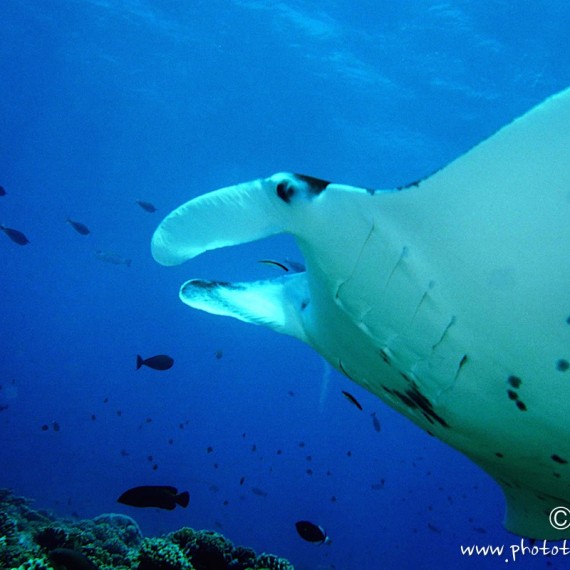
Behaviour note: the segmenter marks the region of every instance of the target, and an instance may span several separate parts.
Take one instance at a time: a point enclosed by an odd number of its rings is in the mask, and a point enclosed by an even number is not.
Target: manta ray
[[[570,538],[570,376],[570,88],[551,97],[429,177],[400,188],[380,190],[333,183],[306,175],[283,173],[207,193],[179,206],[160,223],[152,238],[153,259],[166,266],[179,264],[207,251],[285,233],[293,236],[304,259],[305,271],[247,284],[193,279],[181,285],[180,300],[194,308],[266,326],[309,344],[339,371],[386,402],[424,430],[463,453],[493,477],[503,490],[506,502],[505,528],[518,535],[544,539]]]

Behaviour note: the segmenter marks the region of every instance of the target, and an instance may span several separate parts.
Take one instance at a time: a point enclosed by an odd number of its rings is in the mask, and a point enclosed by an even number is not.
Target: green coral
[[[293,570],[293,566],[286,560],[269,554],[258,556],[252,549],[241,546],[235,547],[232,542],[217,532],[205,530],[196,530],[186,527],[165,536],[154,538],[143,538],[137,523],[132,518],[118,514],[103,514],[93,519],[79,520],[59,519],[50,513],[33,510],[29,499],[14,496],[10,490],[0,489],[0,569],[19,570],[54,570],[47,557],[50,551],[62,547],[77,551],[92,561],[99,570]]]
[[[53,567],[45,557],[41,557],[39,558],[35,558],[24,562],[19,566],[12,570],[53,570]]]
[[[193,566],[188,560],[178,545],[165,538],[145,538],[142,543],[139,551],[138,558],[139,563],[138,570],[194,570]]]
[[[295,570],[288,560],[281,558],[271,554],[267,554],[261,554],[258,559],[258,565],[260,565],[268,570]]]

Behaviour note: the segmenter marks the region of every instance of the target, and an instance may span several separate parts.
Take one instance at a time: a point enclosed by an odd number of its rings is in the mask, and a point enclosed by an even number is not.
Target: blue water
[[[260,328],[190,310],[177,300],[178,285],[192,276],[247,280],[278,275],[277,269],[256,263],[260,259],[295,257],[295,246],[283,237],[206,255],[178,268],[162,268],[150,258],[149,239],[162,217],[179,204],[206,191],[287,169],[369,188],[402,185],[437,169],[570,82],[568,47],[570,5],[562,1],[400,2],[376,0],[318,2],[242,0],[3,0],[0,4],[0,183],[8,193],[0,199],[0,223],[24,232],[31,243],[23,248],[0,233],[1,338],[0,413],[0,485],[36,500],[36,505],[69,516],[90,517],[108,511],[135,516],[145,534],[165,533],[185,525],[218,530],[235,542],[287,557],[301,570],[344,570],[453,567],[494,568],[505,566],[505,557],[461,557],[460,545],[513,545],[521,540],[502,529],[503,499],[493,481],[468,460],[422,432],[371,395],[326,367],[320,357],[298,342]],[[140,484],[167,484],[191,491],[190,507],[173,511],[138,510],[115,503],[125,489]],[[300,540],[293,525],[302,518],[324,525],[333,542],[319,547]],[[175,357],[170,371],[135,370],[135,357],[161,353]],[[514,564],[521,568],[569,567],[569,557],[527,556]],[[107,264],[94,255],[98,249],[132,259],[132,266]],[[66,222],[67,216],[87,224],[92,234],[82,237]],[[348,389],[365,407],[361,413],[340,394]],[[146,199],[160,209],[151,215],[134,203]],[[373,429],[372,411],[383,425],[380,434]]]

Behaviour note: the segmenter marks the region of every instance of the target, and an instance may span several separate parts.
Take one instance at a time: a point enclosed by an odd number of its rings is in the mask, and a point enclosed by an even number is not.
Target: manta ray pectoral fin
[[[190,280],[183,284],[180,290],[180,299],[188,306],[221,316],[230,316],[248,323],[260,324],[282,333],[290,335],[307,342],[302,320],[303,314],[309,303],[309,297],[305,273],[299,273],[271,280],[243,283],[234,283],[198,280]]]

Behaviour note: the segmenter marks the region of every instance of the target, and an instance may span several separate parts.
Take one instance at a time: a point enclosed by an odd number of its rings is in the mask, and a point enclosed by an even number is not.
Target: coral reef
[[[0,568],[11,570],[55,570],[49,559],[62,549],[100,570],[294,570],[293,566],[286,560],[270,554],[256,555],[255,551],[247,547],[237,546],[219,533],[207,530],[196,530],[186,527],[161,537],[143,537],[137,524],[132,518],[117,514],[103,514],[91,519],[80,520],[60,519],[49,513],[32,509],[30,500],[16,496],[9,490],[0,488]]]

